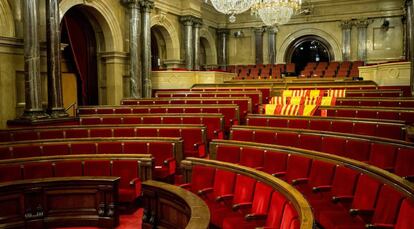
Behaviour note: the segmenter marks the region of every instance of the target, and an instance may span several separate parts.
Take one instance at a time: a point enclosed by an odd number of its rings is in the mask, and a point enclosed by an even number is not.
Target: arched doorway
[[[199,62],[201,70],[206,70],[208,68],[207,59],[207,50],[211,49],[210,48],[209,44],[207,39],[203,37],[200,37],[200,41],[199,56]]]
[[[93,26],[86,15],[85,8],[80,5],[70,8],[63,17],[61,24],[62,31],[61,36],[61,42],[69,45],[63,52],[63,58],[66,59],[68,64],[71,69],[76,72],[77,80],[77,96],[79,105],[99,105],[98,88],[98,79],[97,56],[97,42]]]
[[[297,39],[293,42],[291,44],[287,50],[286,54],[285,59],[287,63],[295,63],[295,70],[298,75],[305,67],[309,62],[328,62],[335,59],[334,56],[331,45],[327,41],[321,37],[312,35],[304,36]]]
[[[155,70],[161,69],[165,68],[164,63],[165,60],[167,55],[167,47],[166,40],[165,36],[168,36],[168,33],[163,26],[156,25],[151,28],[151,53],[152,69]]]

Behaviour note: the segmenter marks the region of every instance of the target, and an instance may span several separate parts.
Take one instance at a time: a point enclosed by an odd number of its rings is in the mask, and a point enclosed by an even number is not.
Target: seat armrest
[[[233,199],[234,195],[232,194],[225,194],[227,195],[223,195],[216,197],[216,201],[219,202],[228,200]]]
[[[180,187],[185,189],[189,189],[191,186],[191,184],[190,183],[187,183],[178,185]]]
[[[204,195],[208,193],[213,192],[214,188],[213,190],[213,187],[207,187],[209,188],[205,188],[200,190],[199,189],[197,193],[200,195]]]
[[[239,209],[242,208],[247,208],[252,206],[252,202],[244,202],[246,203],[242,203],[234,204],[232,207],[232,208],[234,211]]]
[[[170,165],[168,164],[172,161],[175,161],[175,158],[173,157],[169,157],[171,158],[164,159],[163,163],[165,164],[163,165]]]
[[[260,166],[261,167],[255,167],[256,171],[257,170],[263,171],[264,167]]]
[[[258,220],[263,220],[267,218],[267,214],[259,214],[251,213],[246,215],[245,214],[245,218],[247,221]]]
[[[205,157],[206,153],[206,147],[204,143],[202,142],[198,142],[194,144],[194,151],[195,149],[198,153],[198,156],[202,158]]]
[[[219,139],[224,139],[224,134],[222,130],[214,130],[214,136]]]
[[[366,224],[366,226],[365,227],[369,229],[393,229],[395,225],[391,224]]]
[[[282,177],[286,175],[286,172],[276,172],[278,173],[273,173],[272,176],[277,177]]]
[[[316,186],[312,188],[312,191],[315,192],[326,192],[331,190],[332,188],[332,186],[331,185],[328,185],[324,186]]]
[[[349,212],[352,216],[360,215],[367,216],[372,216],[374,212],[374,209],[350,209]]]
[[[133,179],[129,182],[130,186],[135,187],[136,185],[140,185],[141,183],[141,182],[140,178],[135,178]]]
[[[307,183],[309,180],[309,178],[299,178],[292,180],[292,185],[296,185],[303,184]]]
[[[353,200],[353,196],[333,196],[332,198],[332,202],[336,203],[341,202],[351,202]]]

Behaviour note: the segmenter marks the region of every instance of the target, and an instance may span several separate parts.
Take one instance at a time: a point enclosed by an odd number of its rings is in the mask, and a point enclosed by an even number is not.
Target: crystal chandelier
[[[231,15],[229,16],[229,20],[232,24],[233,23],[237,20],[236,19],[235,15],[238,14],[242,13],[246,11],[251,8],[251,6],[258,0],[210,0],[214,8],[221,13],[228,15]],[[206,3],[209,0],[205,0]]]
[[[252,13],[259,16],[266,26],[270,26],[286,24],[294,14],[295,14],[299,11],[302,1],[303,0],[258,0],[252,7]]]

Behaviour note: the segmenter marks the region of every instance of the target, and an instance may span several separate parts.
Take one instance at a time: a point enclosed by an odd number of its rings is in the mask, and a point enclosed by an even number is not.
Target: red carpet
[[[140,209],[138,209],[133,213],[129,215],[120,215],[120,225],[115,229],[140,229],[142,228],[142,224],[143,210],[141,207]],[[65,227],[63,228],[54,228],[57,229],[101,229],[97,227]]]

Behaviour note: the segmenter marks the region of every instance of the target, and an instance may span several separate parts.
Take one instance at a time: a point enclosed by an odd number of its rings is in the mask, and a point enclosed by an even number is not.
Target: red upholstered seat
[[[353,133],[353,124],[352,122],[348,122],[344,121],[345,122],[338,121],[334,121],[333,123],[332,121],[331,131],[337,132],[348,133]]]
[[[49,130],[39,131],[39,139],[60,139],[64,138],[64,131],[60,130],[56,130],[48,129]]]
[[[397,191],[392,187],[385,184],[380,191],[372,220],[370,224],[374,225],[395,224],[400,206],[403,199],[402,194]]]
[[[171,143],[165,143],[161,142],[163,143],[153,144],[149,144],[148,154],[152,154],[152,155],[155,159],[155,164],[154,177],[157,178],[165,178],[169,176],[174,174],[176,169],[176,161],[174,153],[174,149],[175,145]]]
[[[113,131],[114,138],[115,137],[135,137],[135,128],[115,128]]]
[[[225,229],[238,228],[236,229],[247,228],[253,228],[264,224],[263,216],[266,216],[268,212],[269,204],[273,190],[273,188],[261,182],[257,182],[254,193],[253,201],[251,202],[241,203],[238,205],[239,211],[232,213],[226,215],[223,221],[222,228]],[[257,220],[251,221],[245,219],[247,218],[256,218],[258,217],[262,218],[262,220]],[[247,211],[242,209],[250,209]]]
[[[239,163],[240,159],[240,147],[235,146],[217,145],[216,152],[216,160],[233,163]]]
[[[237,174],[235,183],[234,194],[225,195],[220,197],[215,200],[207,201],[210,210],[211,216],[211,223],[219,227],[222,227],[223,220],[227,215],[232,213],[232,206],[242,203],[252,202],[254,190],[255,188],[256,180],[247,176],[241,175],[242,174]]]
[[[33,157],[37,157],[42,155],[42,150],[40,146],[38,145],[18,145],[14,147],[13,148],[13,156],[14,158]]]
[[[345,141],[343,138],[331,137],[322,137],[322,145],[321,150],[322,152],[340,156],[344,156],[345,152]]]
[[[279,152],[271,151],[264,151],[263,166],[263,171],[273,175],[274,174],[281,172],[286,172],[288,154]]]
[[[254,139],[257,142],[268,144],[275,144],[276,142],[276,133],[272,131],[257,131],[259,132],[255,132]]]
[[[374,209],[381,184],[376,180],[364,174],[361,174],[358,180],[357,188],[353,197],[351,206],[350,211],[355,211],[357,216],[351,216],[349,212],[348,213],[348,208],[343,206],[333,209],[328,209],[324,211],[320,212],[319,223],[326,229],[334,229],[338,225],[349,225],[364,226],[365,219],[363,215],[359,215],[358,213],[364,211],[370,211],[374,210]]]
[[[180,136],[184,139],[184,153],[185,157],[205,157],[206,155],[206,150],[205,139],[203,139],[204,134],[203,133],[203,129],[197,128],[182,128],[184,129],[180,129],[178,135],[175,137],[180,137]],[[160,131],[160,136],[163,136],[161,129]]]
[[[298,144],[300,148],[311,150],[320,151],[321,149],[322,142],[322,138],[320,136],[314,135],[299,135],[299,144]]]
[[[382,144],[374,142],[372,143],[371,144],[371,149],[369,163],[370,164],[389,171],[394,169],[395,161],[397,155],[396,148],[395,146],[386,144]]]
[[[259,149],[249,148],[242,148],[240,154],[240,162],[239,160],[240,165],[258,169],[262,169],[263,167],[264,151]]]
[[[253,136],[254,136],[253,131],[249,130],[231,130],[231,138],[232,140],[245,141],[254,141]]]
[[[100,154],[121,154],[123,153],[122,146],[121,142],[99,142],[97,145],[97,153]]]
[[[225,195],[228,195],[233,193],[235,178],[236,178],[236,174],[232,172],[226,170],[216,169],[213,186],[212,187],[208,187],[198,191],[198,193],[201,197],[207,201],[213,201],[218,197]]]
[[[69,129],[65,130],[65,134],[66,138],[85,138],[89,137],[88,129],[84,128],[86,129]]]
[[[414,203],[408,199],[405,199],[402,203],[397,220],[397,222],[394,228],[397,229],[412,229],[413,223],[414,207]]]
[[[264,225],[264,228],[278,228],[280,227],[282,218],[287,200],[286,199],[283,195],[278,192],[274,191],[276,192],[273,192],[267,217],[266,216],[266,221]]]
[[[35,140],[39,139],[37,131],[31,130],[33,131],[19,131],[14,133],[14,139],[15,141],[30,140]]]
[[[307,198],[313,208],[313,212],[316,220],[319,221],[319,213],[324,210],[339,207],[332,203],[332,198],[344,198],[353,197],[355,188],[359,174],[358,172],[352,169],[346,167],[340,166],[336,166],[334,179],[332,185],[324,186],[320,186],[313,189],[313,193],[307,195]]]
[[[182,185],[180,186],[188,189],[194,193],[198,193],[198,191],[213,186],[214,179],[215,173],[215,169],[211,167],[204,166],[198,165],[196,165],[192,167],[191,182]]]
[[[296,182],[293,180],[304,179],[308,178],[310,168],[312,161],[310,158],[302,157],[304,156],[294,155],[290,155],[288,158],[287,166],[287,170],[285,176],[283,176],[283,179],[289,183]]]
[[[19,164],[10,165],[12,164],[8,165],[4,165],[0,166],[0,182],[2,182],[13,181],[22,179],[22,172]]]
[[[280,228],[281,229],[289,229],[298,228],[297,225],[298,214],[292,203],[291,204],[290,202],[286,204],[284,209],[281,223]]]
[[[141,181],[139,178],[139,174],[138,161],[130,160],[114,160],[112,166],[112,176],[120,176],[119,191],[119,202],[132,202],[141,195]]]
[[[410,148],[402,148],[398,150],[397,157],[395,165],[395,173],[400,176],[407,178],[405,179],[413,180],[414,176],[414,168],[413,164],[414,160],[414,150]]]
[[[314,160],[312,164],[311,171],[309,177],[309,179],[297,180],[296,187],[299,191],[306,196],[312,194],[314,186],[315,187],[330,186],[332,183],[336,165],[334,164],[318,160]]]
[[[309,123],[309,121],[305,119],[292,119],[288,121],[289,128],[305,129],[308,129]]]
[[[62,160],[64,161],[59,161],[54,163],[54,171],[55,177],[59,177],[76,176],[81,176],[83,175],[82,166],[82,162],[80,161],[66,161]]]
[[[71,146],[71,154],[96,154],[96,149],[97,151],[95,144],[91,142],[87,142],[89,143],[72,143]]]
[[[351,140],[346,140],[345,145],[345,157],[361,161],[366,162],[369,160],[370,154],[370,142],[366,140],[357,140],[353,139]]]
[[[148,148],[149,144],[158,144],[156,143],[136,142],[125,142],[124,145],[124,154],[147,154],[148,152]]]
[[[31,179],[44,178],[53,177],[53,170],[52,163],[50,162],[36,162],[32,163],[28,163],[24,165],[23,170],[23,178],[26,179]]]
[[[286,146],[299,147],[298,144],[298,134],[294,133],[284,132],[279,132],[281,133],[277,133],[277,144]]]
[[[90,131],[90,137],[113,137],[112,129],[108,128],[91,128]]]
[[[43,145],[43,156],[64,155],[66,155],[70,154],[70,149],[68,144],[60,143],[58,144],[47,144]]]
[[[104,160],[89,160],[84,162],[84,175],[87,176],[110,176],[110,161]]]

